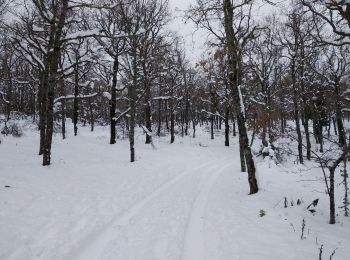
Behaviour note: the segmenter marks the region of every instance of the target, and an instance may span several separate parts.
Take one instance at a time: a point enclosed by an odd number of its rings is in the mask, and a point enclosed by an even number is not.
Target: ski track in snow
[[[193,169],[186,171],[164,184],[148,196],[133,206],[123,214],[105,225],[102,229],[88,236],[81,244],[78,248],[78,250],[70,253],[68,259],[85,260],[89,260],[102,259],[103,254],[109,243],[118,233],[118,229],[122,226],[127,226],[132,218],[137,215],[140,214],[145,206],[161,196],[172,187],[185,178],[194,174],[202,174],[201,178],[207,177],[207,173],[212,175],[207,179],[194,203],[190,219],[189,221],[186,241],[186,249],[189,253],[184,256],[190,256],[184,259],[203,259],[196,256],[199,253],[203,253],[204,247],[198,247],[205,243],[200,239],[203,226],[203,216],[209,193],[216,180],[222,172],[225,169],[233,163],[228,163],[215,172],[215,169],[219,163],[229,160],[229,156],[228,158],[212,160]],[[177,192],[182,192],[180,187]]]
[[[184,251],[184,255],[183,260],[203,259],[202,260],[206,259],[205,248],[205,211],[207,207],[207,202],[211,191],[217,180],[225,169],[229,167],[231,164],[230,162],[222,167],[208,178],[202,188],[193,206],[190,219],[188,223],[188,227],[186,233],[185,247]]]
[[[128,164],[127,142],[121,141],[118,146],[109,147],[103,142],[108,140],[102,127],[100,132],[91,134],[88,129],[79,136],[65,141],[55,142],[55,161],[52,167],[41,168],[34,156],[36,136],[30,135],[21,139],[7,138],[0,149],[0,157],[4,158],[5,166],[0,172],[0,185],[12,184],[13,188],[0,188],[0,234],[0,259],[9,260],[163,260],[252,260],[277,260],[314,259],[318,257],[320,244],[324,244],[325,259],[337,248],[335,260],[347,260],[350,253],[348,246],[350,236],[349,219],[338,215],[338,225],[331,226],[327,223],[328,195],[309,191],[325,189],[322,182],[308,182],[300,185],[300,180],[317,178],[321,175],[318,169],[304,173],[288,173],[264,161],[260,161],[258,169],[261,176],[259,193],[248,197],[247,173],[241,173],[237,138],[233,138],[229,148],[223,147],[222,136],[209,141],[207,133],[199,131],[197,139],[185,138],[170,146],[165,138],[157,139],[158,151],[141,144],[145,140],[139,140],[139,160],[133,165]],[[312,216],[304,207],[316,197],[320,197],[320,205],[316,214]],[[282,201],[286,196],[291,201],[303,198],[305,204],[284,208]],[[300,240],[300,229],[303,218],[307,224],[307,239]],[[339,206],[342,198],[342,189],[338,189],[337,200]],[[258,216],[261,209],[267,213],[265,217]]]

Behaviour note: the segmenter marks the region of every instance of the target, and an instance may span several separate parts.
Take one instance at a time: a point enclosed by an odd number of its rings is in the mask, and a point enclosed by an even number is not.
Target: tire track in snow
[[[211,191],[217,180],[225,169],[229,167],[233,163],[228,163],[223,166],[219,168],[219,170],[213,173],[205,182],[202,188],[193,205],[186,233],[184,248],[183,260],[202,260],[206,259],[205,236],[204,237],[205,225],[205,211],[207,206],[207,202]]]
[[[161,195],[161,194],[169,189],[185,178],[213,164],[217,164],[229,159],[229,157],[222,159],[218,159],[212,160],[201,165],[193,169],[190,169],[175,177],[171,180],[167,182],[153,192],[148,196],[132,206],[125,212],[105,225],[102,229],[96,231],[89,235],[68,255],[65,259],[85,260],[92,260],[101,259],[104,250],[107,246],[113,236],[117,233],[120,226],[124,226],[129,224],[130,219],[136,215],[149,203]]]

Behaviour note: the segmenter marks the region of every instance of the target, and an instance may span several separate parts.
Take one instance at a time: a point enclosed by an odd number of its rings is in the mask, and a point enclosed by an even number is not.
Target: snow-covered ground
[[[137,163],[129,163],[128,140],[120,140],[114,145],[109,145],[108,128],[98,127],[94,133],[90,133],[87,128],[81,128],[78,136],[62,140],[58,134],[55,138],[53,148],[53,164],[48,167],[41,167],[41,157],[37,156],[39,134],[28,129],[22,138],[4,137],[0,146],[0,260],[29,260],[33,259],[50,260],[108,260],[161,260],[182,259],[187,260],[222,259],[227,260],[238,259],[245,260],[318,259],[319,249],[324,244],[323,258],[327,260],[334,249],[334,260],[348,260],[350,253],[350,219],[342,216],[342,212],[338,208],[337,225],[328,225],[328,201],[320,170],[294,166],[292,160],[287,167],[274,165],[261,160],[258,164],[260,191],[257,195],[248,196],[247,175],[240,172],[237,138],[232,137],[230,148],[224,147],[222,134],[218,133],[215,140],[209,140],[209,134],[201,130],[196,139],[177,137],[175,144],[170,145],[167,137],[155,138],[155,147],[143,144],[144,136],[140,134],[137,139]],[[316,198],[321,199],[314,216],[305,208]],[[343,186],[338,185],[337,203],[340,207]],[[301,239],[303,218],[305,222],[304,239]],[[284,208],[284,196],[288,201],[288,208]],[[298,198],[302,203],[296,206]],[[289,206],[292,200],[295,206]]]

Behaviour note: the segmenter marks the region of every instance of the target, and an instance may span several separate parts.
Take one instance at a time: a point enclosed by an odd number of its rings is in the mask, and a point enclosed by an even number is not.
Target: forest
[[[181,10],[172,10],[175,0],[0,0],[0,189],[0,205],[15,205],[22,197],[24,211],[29,189],[17,195],[7,194],[26,173],[21,186],[33,176],[33,188],[44,185],[34,196],[44,197],[54,182],[73,190],[69,198],[82,197],[76,203],[90,199],[84,192],[94,192],[92,182],[101,193],[106,185],[106,194],[93,197],[89,204],[98,204],[95,215],[81,206],[93,218],[101,214],[99,222],[80,238],[63,243],[64,235],[57,235],[55,244],[39,246],[40,240],[34,240],[32,258],[23,258],[27,251],[13,248],[10,243],[11,235],[0,240],[0,259],[221,259],[345,259],[350,253],[348,243],[350,238],[348,165],[350,154],[350,0],[292,0],[288,1],[266,0],[193,0],[180,4]],[[307,245],[304,253],[293,255],[293,243],[285,258],[261,253],[271,249],[272,245],[252,244],[234,258],[233,247],[228,245],[227,254],[219,255],[219,246],[209,254],[204,253],[209,235],[199,245],[195,244],[210,220],[189,220],[185,245],[185,254],[181,255],[168,236],[166,242],[159,242],[151,255],[147,244],[137,247],[141,255],[131,255],[132,246],[126,242],[114,247],[125,254],[117,255],[103,249],[112,248],[109,238],[118,236],[110,231],[130,221],[153,201],[183,178],[185,166],[200,176],[199,164],[205,173],[190,215],[198,218],[208,207],[215,185],[220,182],[219,168],[231,163],[238,167],[227,171],[243,177],[242,186],[234,186],[232,176],[223,181],[227,187],[243,189],[240,199],[251,206],[237,206],[244,219],[245,208],[259,207],[252,213],[259,219],[267,218],[279,207],[280,212],[299,206],[304,208],[285,215],[318,217],[325,229],[322,234],[329,232],[333,244],[326,251],[316,235],[312,258]],[[205,33],[205,47],[195,59],[190,55],[181,32],[183,23],[192,25],[194,34],[198,31]],[[107,204],[111,197],[127,196],[127,187],[135,190],[135,198],[114,210],[122,217],[114,221],[111,211],[103,215],[102,205]],[[18,237],[26,231],[13,229],[10,219],[21,212],[4,208],[0,210],[0,231],[12,233],[16,230]],[[311,228],[305,226],[305,217],[288,226],[288,232],[301,233],[301,241],[305,240]],[[90,171],[89,177],[77,175],[71,184],[67,175],[59,177],[61,172],[78,173],[80,165]],[[28,212],[28,219],[38,217],[47,200],[34,205],[41,210]],[[258,205],[266,196],[272,196],[268,211]],[[177,31],[169,28],[174,21],[175,11],[181,18]],[[83,178],[87,178],[83,193],[73,191]],[[102,171],[120,172],[121,176],[98,176]],[[124,185],[114,191],[111,185],[116,180]],[[169,179],[161,179],[161,172],[171,171]],[[249,221],[246,233],[254,233],[254,226]],[[83,246],[95,250],[77,254]],[[265,195],[274,187],[282,193]],[[129,240],[133,233],[129,230],[122,234]],[[223,240],[229,231],[227,223],[224,233],[218,243]],[[167,183],[158,189],[148,184]],[[249,255],[250,246],[260,252]],[[74,226],[72,235],[79,233],[79,226]],[[77,225],[82,216],[78,214],[73,222]],[[58,208],[50,220],[61,214]],[[165,212],[172,203],[170,197]],[[149,174],[141,177],[143,169]],[[290,175],[282,174],[286,168]],[[32,231],[40,227],[33,224]],[[153,237],[145,235],[145,241]],[[294,195],[281,194],[288,191]],[[217,173],[216,180],[211,173]],[[218,228],[211,223],[213,230]]]

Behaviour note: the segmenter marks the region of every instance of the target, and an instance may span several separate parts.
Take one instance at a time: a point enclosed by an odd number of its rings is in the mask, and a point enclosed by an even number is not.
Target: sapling
[[[302,228],[301,239],[302,241],[305,237],[304,236],[304,234],[306,223],[305,219],[303,219],[302,222]]]
[[[288,206],[287,198],[285,196],[284,203],[284,208],[287,208]]]
[[[335,255],[335,253],[337,249],[338,248],[334,249],[329,258],[329,260],[332,260],[334,255]]]
[[[322,260],[323,248],[323,243],[319,249],[319,260]]]
[[[348,190],[349,192],[348,181],[347,165],[347,161],[348,160],[344,159],[343,164],[343,169],[340,171],[342,172],[341,176],[343,177],[344,193],[343,206],[339,208],[343,208],[344,210],[344,214],[347,218],[349,215],[349,205],[350,205],[348,197]]]
[[[263,217],[267,214],[266,213],[262,208],[259,212],[259,216],[262,217]]]

